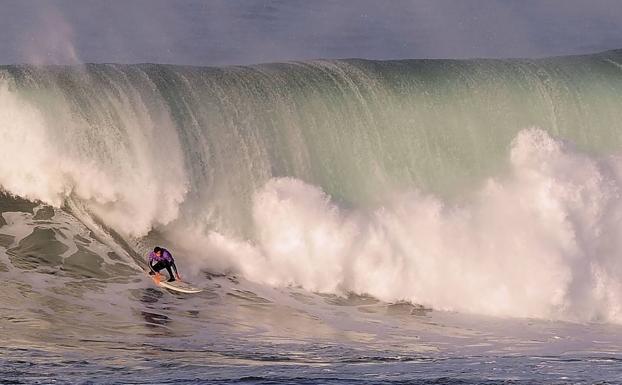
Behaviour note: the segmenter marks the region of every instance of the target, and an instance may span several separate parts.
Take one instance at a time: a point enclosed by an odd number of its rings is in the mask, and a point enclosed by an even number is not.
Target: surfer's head
[[[154,253],[158,256],[160,256],[162,252],[162,248],[158,247],[155,247],[153,251],[154,251]]]

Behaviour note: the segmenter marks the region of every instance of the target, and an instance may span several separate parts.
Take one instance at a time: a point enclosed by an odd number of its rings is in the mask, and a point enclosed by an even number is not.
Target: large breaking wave
[[[622,322],[620,240],[622,161],[615,155],[621,144],[622,52],[614,51],[597,55],[533,60],[424,60],[381,62],[352,60],[275,64],[246,67],[205,68],[156,65],[88,65],[76,67],[0,67],[0,185],[9,194],[66,209],[90,228],[117,233],[139,254],[154,239],[172,246],[192,267],[241,272],[249,280],[272,285],[293,285],[320,292],[369,294],[387,301],[407,300],[436,308],[499,315]]]

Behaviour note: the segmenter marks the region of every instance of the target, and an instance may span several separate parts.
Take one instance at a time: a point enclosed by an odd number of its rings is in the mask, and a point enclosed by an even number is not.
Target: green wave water
[[[6,93],[40,114],[42,129],[32,135],[45,136],[47,146],[71,163],[93,165],[118,192],[129,177],[127,169],[135,168],[145,186],[152,180],[185,186],[171,201],[184,201],[185,216],[200,210],[214,226],[239,231],[248,220],[248,205],[251,195],[271,177],[291,176],[318,186],[345,205],[366,205],[377,202],[387,191],[415,187],[447,198],[462,194],[484,178],[502,171],[511,141],[519,130],[535,126],[577,144],[583,150],[603,152],[620,148],[622,112],[618,104],[622,90],[622,51],[612,51],[595,55],[529,60],[420,60],[386,61],[344,60],[259,65],[248,67],[204,68],[146,64],[140,65],[90,64],[79,67],[52,67],[4,66],[0,70]],[[68,171],[71,181],[63,181],[46,193],[1,180],[4,189],[29,197],[58,202],[78,189],[85,172]],[[149,217],[135,233],[144,233],[154,222]],[[152,159],[167,158],[164,172]],[[5,130],[14,128],[16,121],[3,121]],[[4,159],[5,168],[19,168]],[[159,202],[167,207],[177,203]],[[3,147],[15,145],[5,141]]]

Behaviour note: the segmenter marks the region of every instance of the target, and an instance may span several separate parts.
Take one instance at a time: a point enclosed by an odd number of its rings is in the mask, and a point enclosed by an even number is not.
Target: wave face
[[[619,195],[622,184],[622,163],[615,155],[622,143],[622,50],[595,55],[531,60],[425,60],[391,61],[338,60],[216,68],[103,64],[68,67],[5,66],[0,68],[0,186],[12,195],[66,209],[91,229],[102,223],[140,253],[154,239],[172,245],[188,266],[237,271],[253,281],[271,285],[297,285],[320,292],[369,294],[386,301],[407,300],[436,308],[501,315],[622,322],[620,242],[617,238],[622,212]]]

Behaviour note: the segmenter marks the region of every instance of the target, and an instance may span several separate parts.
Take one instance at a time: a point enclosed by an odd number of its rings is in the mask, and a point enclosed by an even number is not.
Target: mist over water
[[[622,90],[620,52],[613,51],[596,55],[536,60],[418,61],[375,62],[358,60],[305,62],[242,67],[207,68],[154,65],[99,65],[43,67],[11,66],[0,68],[0,186],[12,195],[70,209],[85,224],[101,223],[135,246],[128,254],[143,253],[152,239],[168,242],[187,256],[187,264],[196,268],[240,273],[249,280],[273,286],[297,286],[317,292],[368,294],[385,301],[406,300],[432,308],[482,314],[572,320],[620,322],[619,280],[622,272],[617,256],[621,246],[616,236],[620,218],[620,161],[615,155],[620,146],[622,113],[616,104]]]

